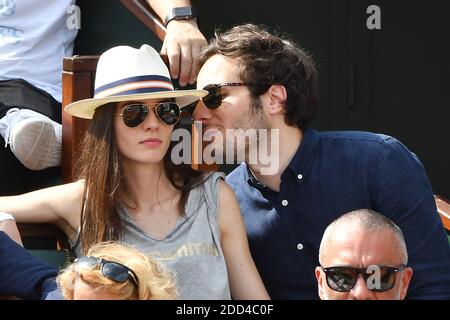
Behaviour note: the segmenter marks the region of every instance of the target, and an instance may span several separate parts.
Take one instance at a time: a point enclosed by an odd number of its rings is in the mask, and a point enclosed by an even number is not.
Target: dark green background
[[[398,138],[421,159],[430,177],[435,193],[450,198],[450,80],[450,37],[450,1],[442,0],[427,1],[389,0],[380,1],[346,0],[269,1],[265,0],[227,1],[204,0],[192,2],[198,11],[200,26],[206,37],[210,39],[216,27],[224,29],[235,24],[246,22],[261,23],[291,35],[313,54],[319,66],[320,78],[320,110],[314,126],[323,130],[363,130],[388,134]],[[125,44],[137,46],[145,42],[160,48],[161,43],[117,0],[77,1],[81,8],[81,28],[76,44],[76,54],[98,54],[114,45]],[[366,7],[374,3],[381,7],[382,29],[373,31],[366,29]]]

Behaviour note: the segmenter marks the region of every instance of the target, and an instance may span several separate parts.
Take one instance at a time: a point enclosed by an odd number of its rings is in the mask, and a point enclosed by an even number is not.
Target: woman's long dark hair
[[[118,210],[125,196],[129,196],[127,190],[116,141],[113,118],[116,106],[114,102],[97,108],[88,130],[80,147],[82,151],[74,172],[76,178],[85,180],[80,226],[80,238],[83,254],[86,254],[91,246],[100,242],[119,239],[123,228],[123,223],[119,215]],[[169,159],[175,142],[171,142],[168,150],[163,159],[164,171],[171,184],[181,193],[178,205],[179,211],[183,214],[190,190],[202,182],[200,171],[195,171],[187,164],[176,165]]]

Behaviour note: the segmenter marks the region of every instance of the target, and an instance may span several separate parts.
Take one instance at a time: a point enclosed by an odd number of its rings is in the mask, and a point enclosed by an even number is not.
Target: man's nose
[[[193,119],[196,121],[202,121],[207,120],[211,118],[211,110],[208,108],[206,106],[200,98],[194,110],[193,115]]]
[[[363,277],[363,276],[359,274],[357,280],[357,281],[351,291],[351,294],[355,300],[373,300],[374,298],[374,293],[368,289],[366,282]]]

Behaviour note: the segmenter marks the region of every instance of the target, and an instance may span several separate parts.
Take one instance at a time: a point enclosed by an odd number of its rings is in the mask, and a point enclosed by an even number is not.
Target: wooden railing
[[[98,56],[75,56],[64,58],[63,63],[62,86],[63,90],[62,103],[63,108],[67,105],[78,100],[90,98],[93,96],[95,76],[95,72],[98,60]],[[63,181],[68,182],[72,181],[72,171],[74,165],[80,154],[80,144],[89,124],[89,120],[73,117],[62,110],[62,126],[63,130],[62,143],[62,159]]]
[[[442,222],[447,232],[450,232],[450,201],[444,197],[438,196],[436,194],[435,199],[436,203],[438,212],[440,216]]]
[[[122,4],[126,7],[143,23],[163,42],[166,35],[166,28],[155,12],[148,4],[146,0],[120,0]]]

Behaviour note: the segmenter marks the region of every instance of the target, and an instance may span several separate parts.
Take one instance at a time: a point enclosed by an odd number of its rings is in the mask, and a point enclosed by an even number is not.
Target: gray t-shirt
[[[222,173],[215,172],[205,178],[205,183],[191,190],[185,208],[186,216],[180,216],[173,230],[168,233],[165,238],[157,240],[147,235],[135,225],[134,221],[127,213],[126,209],[122,208],[120,213],[125,223],[125,228],[122,240],[125,244],[130,245],[154,257],[174,273],[181,299],[230,299],[230,293],[226,265],[220,242],[220,229],[218,223],[218,208],[219,180],[226,176]],[[78,239],[73,247],[77,256],[81,255],[81,247]]]

